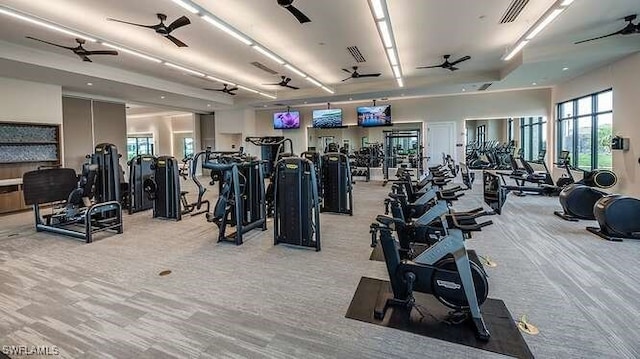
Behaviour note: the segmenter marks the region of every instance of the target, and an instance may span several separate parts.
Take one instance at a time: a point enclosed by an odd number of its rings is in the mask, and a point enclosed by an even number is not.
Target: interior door
[[[457,162],[457,154],[455,150],[455,122],[436,122],[427,124],[427,145],[426,147],[427,151],[426,156],[429,157],[428,164],[430,166],[434,166],[442,163],[443,153],[451,155]]]

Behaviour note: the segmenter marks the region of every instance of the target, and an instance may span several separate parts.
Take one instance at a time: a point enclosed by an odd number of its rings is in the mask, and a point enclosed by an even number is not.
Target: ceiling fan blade
[[[452,66],[448,68],[450,71],[455,71],[459,70],[459,68]]]
[[[183,16],[179,18],[171,23],[168,27],[169,32],[171,32],[179,28],[190,24],[191,23],[189,19],[185,16]]]
[[[290,88],[295,90],[299,90],[299,87],[297,87],[289,85],[285,85],[282,87],[285,87]]]
[[[589,39],[576,42],[573,44],[580,44],[582,43],[596,40],[613,36],[621,34],[623,30],[619,30],[621,31],[617,31],[617,32],[602,36]]]
[[[346,72],[350,74],[352,73],[352,70],[344,69],[345,68],[341,69],[345,72]]]
[[[235,88],[228,89],[228,91],[236,91],[240,88],[237,87],[233,87]]]
[[[306,23],[311,22],[311,19],[310,19],[303,13],[295,7],[292,5],[290,5],[285,7],[289,12],[295,16],[298,21],[302,24]]]
[[[109,50],[99,50],[95,51],[88,51],[84,54],[89,55],[118,55],[118,53],[117,51]]]
[[[140,27],[151,28],[153,28],[157,25],[147,25],[139,24],[131,22],[115,19],[111,18],[107,18],[108,21],[112,21],[122,23]]]
[[[472,58],[469,56],[465,56],[461,58],[450,63],[451,67],[452,66],[457,64],[468,60]]]
[[[171,35],[165,35],[166,38],[173,42],[176,46],[181,47],[188,47],[188,45],[187,45],[178,39],[174,37]]]
[[[360,74],[359,77],[377,77],[381,76],[381,73],[374,73],[370,74]]]
[[[92,62],[92,61],[88,56],[84,55],[77,55],[85,62]]]
[[[425,69],[436,68],[440,68],[444,66],[440,65],[434,65],[432,66],[425,66],[417,67],[417,69]]]
[[[26,36],[26,38],[41,42],[47,44],[61,48],[68,49],[68,50],[72,50],[75,48],[71,47],[64,46],[50,42],[32,37],[28,36]]]
[[[344,82],[353,78],[352,76],[349,77],[342,80],[340,81]]]
[[[280,83],[265,83],[262,85],[267,85],[276,86],[276,85],[280,86],[282,84]]]

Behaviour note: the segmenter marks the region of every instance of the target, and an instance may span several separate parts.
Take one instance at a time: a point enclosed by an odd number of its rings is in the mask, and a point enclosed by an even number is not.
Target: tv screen
[[[325,109],[323,110],[313,110],[313,127],[318,128],[325,128],[342,127],[342,109]]]
[[[358,125],[363,127],[386,126],[391,125],[391,108],[389,104],[384,106],[358,107],[357,110],[358,121]]]
[[[296,129],[300,127],[300,113],[297,111],[290,111],[286,112],[282,112],[274,113],[273,117],[273,121],[274,129]]]

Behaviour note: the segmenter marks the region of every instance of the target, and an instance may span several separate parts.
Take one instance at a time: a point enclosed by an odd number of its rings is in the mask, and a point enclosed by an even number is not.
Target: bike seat
[[[376,217],[376,221],[383,225],[384,225],[388,227],[395,223],[395,221],[393,217],[383,215],[379,215]]]
[[[459,222],[458,218],[454,215],[448,214],[446,217],[448,224],[451,228],[456,228],[466,232],[481,231],[482,228],[494,224],[491,220],[485,222],[472,224],[468,223],[463,224]],[[471,219],[469,218],[463,218],[466,219]]]

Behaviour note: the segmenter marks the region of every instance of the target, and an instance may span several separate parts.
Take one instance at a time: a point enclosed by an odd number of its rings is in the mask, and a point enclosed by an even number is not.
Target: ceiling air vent
[[[484,91],[488,89],[492,84],[493,83],[486,83],[484,84],[478,88],[478,91]]]
[[[366,60],[361,53],[357,46],[350,46],[347,48],[349,52],[353,57],[356,61],[358,63],[362,63],[366,62]]]
[[[258,62],[253,62],[250,64],[264,71],[273,75],[279,74],[278,73],[278,72],[273,70],[262,64]]]
[[[529,2],[529,0],[513,0],[510,5],[505,12],[500,21],[501,24],[509,23],[514,22]]]

